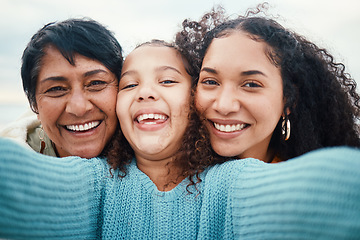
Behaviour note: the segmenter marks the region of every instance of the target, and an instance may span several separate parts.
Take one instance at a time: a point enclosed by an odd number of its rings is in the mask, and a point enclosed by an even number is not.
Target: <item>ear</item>
[[[286,114],[288,117],[291,113],[291,112],[289,108],[286,108],[285,112],[286,110]],[[283,112],[282,117],[285,117],[284,113]]]

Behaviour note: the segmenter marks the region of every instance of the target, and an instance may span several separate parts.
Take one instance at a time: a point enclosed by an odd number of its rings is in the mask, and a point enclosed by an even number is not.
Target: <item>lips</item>
[[[164,114],[154,113],[148,113],[144,114],[141,114],[136,117],[135,120],[136,121],[140,124],[159,124],[165,122],[168,118],[168,116]]]
[[[230,133],[240,131],[246,128],[251,125],[244,123],[229,123],[213,121],[209,120],[209,122],[213,125],[215,129],[221,132]]]
[[[101,122],[102,121],[93,121],[83,124],[69,125],[65,125],[65,128],[68,130],[76,132],[82,132],[90,130],[95,128],[99,126]]]

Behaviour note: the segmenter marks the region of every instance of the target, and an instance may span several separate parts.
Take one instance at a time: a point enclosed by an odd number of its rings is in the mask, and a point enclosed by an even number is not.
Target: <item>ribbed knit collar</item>
[[[157,189],[157,187],[148,176],[137,167],[136,163],[136,159],[133,159],[133,160],[129,166],[128,170],[128,174],[130,178],[136,178],[140,185],[141,184],[146,190],[146,191],[159,201],[170,201],[178,199],[181,195],[188,194],[186,187],[189,183],[189,181],[187,177],[174,188],[169,191],[161,191]]]

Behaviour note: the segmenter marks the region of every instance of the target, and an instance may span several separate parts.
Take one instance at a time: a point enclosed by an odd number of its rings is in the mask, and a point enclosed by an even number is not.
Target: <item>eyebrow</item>
[[[266,74],[258,70],[251,70],[242,72],[241,73],[240,75],[243,76],[260,75],[267,76]],[[205,67],[203,68],[202,68],[200,72],[206,72],[216,74],[218,74],[217,70],[213,69],[214,68]]]
[[[66,78],[61,76],[50,76],[52,77],[45,78],[40,80],[40,82],[55,81],[66,81]]]
[[[266,76],[266,74],[260,71],[256,70],[248,70],[250,71],[245,71],[240,74],[243,76],[257,75],[261,75]]]
[[[136,74],[136,71],[132,70],[128,70],[130,71],[127,71],[121,74],[120,79],[126,75]]]
[[[217,74],[217,71],[215,69],[207,67],[203,67],[205,68],[202,68],[200,72],[206,72],[210,73]]]
[[[155,69],[157,71],[162,71],[171,70],[176,72],[180,74],[181,76],[182,74],[179,70],[174,67],[170,66],[162,66]]]
[[[102,69],[94,69],[96,70],[89,71],[83,74],[84,77],[86,77],[94,75],[100,73],[108,73],[108,72]]]
[[[65,81],[68,79],[62,76],[50,76],[52,77],[45,78],[41,80],[40,81],[40,82],[53,81]],[[89,71],[84,73],[83,75],[84,77],[88,77],[99,73],[108,73],[104,70],[100,69],[96,69],[96,70]]]
[[[155,71],[162,71],[171,70],[176,72],[181,75],[183,75],[179,70],[171,66],[162,66],[155,68]],[[128,71],[127,71],[123,73],[122,73],[120,78],[121,78],[126,75],[131,74],[129,75],[134,74],[138,73],[137,72],[136,70],[130,70]]]

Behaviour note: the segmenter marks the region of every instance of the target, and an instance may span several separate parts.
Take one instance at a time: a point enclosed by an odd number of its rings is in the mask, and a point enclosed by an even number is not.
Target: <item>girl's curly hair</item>
[[[200,21],[185,20],[182,25],[182,30],[177,33],[175,42],[178,47],[188,54],[194,69],[199,73],[203,59],[209,46],[214,38],[226,37],[234,32],[241,31],[250,34],[253,40],[265,42],[268,46],[265,54],[274,65],[280,68],[283,82],[284,114],[291,122],[291,135],[288,141],[284,140],[281,133],[281,119],[275,129],[269,147],[274,150],[278,159],[285,160],[298,156],[309,151],[323,147],[344,145],[360,147],[359,129],[360,111],[359,95],[356,91],[356,83],[346,71],[344,64],[335,62],[334,58],[326,49],[320,48],[305,38],[285,28],[274,20],[267,17],[265,11],[267,7],[266,3],[260,5],[255,9],[249,11],[243,16],[227,17],[222,7],[214,8],[203,16]],[[265,16],[258,16],[265,12]]]

